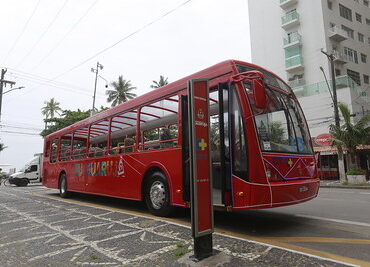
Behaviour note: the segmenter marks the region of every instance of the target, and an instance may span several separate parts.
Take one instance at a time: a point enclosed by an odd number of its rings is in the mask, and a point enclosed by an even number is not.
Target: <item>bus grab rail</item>
[[[231,81],[235,83],[247,80],[261,79],[262,80],[264,79],[264,75],[262,72],[258,71],[247,71],[249,72],[245,72],[239,73],[235,75],[231,76]]]

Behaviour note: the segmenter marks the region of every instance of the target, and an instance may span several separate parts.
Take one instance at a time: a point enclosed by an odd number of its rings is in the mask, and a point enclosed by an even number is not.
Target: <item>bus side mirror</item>
[[[255,100],[255,105],[258,109],[259,108],[263,109],[267,107],[267,101],[265,87],[263,81],[260,79],[254,79],[253,82],[253,89]]]

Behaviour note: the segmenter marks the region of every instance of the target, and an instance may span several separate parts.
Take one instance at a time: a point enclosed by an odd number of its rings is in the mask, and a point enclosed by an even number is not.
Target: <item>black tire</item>
[[[61,197],[63,198],[67,198],[71,195],[69,191],[68,192],[67,177],[65,173],[61,174],[59,182],[59,192]]]
[[[145,187],[145,196],[144,194],[146,204],[148,208],[151,213],[157,216],[165,217],[170,215],[174,211],[174,207],[170,205],[170,193],[168,183],[166,178],[162,172],[154,172],[149,178],[146,182]]]
[[[16,186],[19,187],[23,187],[27,186],[29,182],[27,178],[19,178],[15,183]]]

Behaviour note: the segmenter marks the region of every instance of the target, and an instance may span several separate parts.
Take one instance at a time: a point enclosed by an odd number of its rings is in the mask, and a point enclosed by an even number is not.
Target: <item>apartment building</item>
[[[249,10],[252,56],[252,62],[268,69],[280,76],[290,84],[298,97],[307,118],[312,138],[329,132],[329,125],[334,123],[332,99],[324,76],[324,72],[331,87],[330,63],[322,51],[335,55],[335,73],[337,85],[338,101],[348,104],[355,122],[364,115],[370,113],[370,4],[368,0],[249,0]]]

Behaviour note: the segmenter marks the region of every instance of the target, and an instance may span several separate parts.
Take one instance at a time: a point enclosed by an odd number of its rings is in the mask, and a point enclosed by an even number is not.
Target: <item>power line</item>
[[[34,136],[40,136],[41,138],[40,134],[36,133],[19,132],[17,131],[2,131],[4,130],[0,131],[0,133],[4,133],[17,134],[27,135]]]
[[[89,90],[81,87],[63,82],[55,81],[53,81],[47,78],[29,73],[17,70],[10,68],[13,72],[9,72],[14,78],[27,81],[34,83],[55,87],[64,90],[78,93],[88,95],[90,96]],[[102,98],[105,97],[102,93],[98,95]]]
[[[17,129],[30,130],[38,131],[42,131],[44,129],[39,128],[23,127],[17,126],[13,126],[4,124],[0,124],[0,127],[11,128]]]
[[[143,30],[148,27],[174,12],[178,9],[192,1],[193,0],[187,0],[179,5],[163,14],[159,17],[146,24],[140,28],[129,34],[125,36],[116,42],[109,46],[103,49],[91,56],[84,60],[80,63],[66,71],[58,75],[51,79],[51,80],[55,80],[79,67],[98,56],[102,54],[116,46],[122,42],[135,35]]]
[[[57,43],[53,48],[49,50],[49,51],[39,62],[33,69],[34,70],[35,70],[51,55],[60,45],[67,37],[78,25],[88,14],[90,11],[96,4],[99,0],[96,0],[93,4],[89,6],[89,7],[85,12],[72,26],[69,30]]]
[[[16,39],[11,48],[8,52],[3,61],[5,63],[7,59],[12,52],[16,46],[18,42],[24,33],[30,21],[36,12],[37,9],[41,1],[42,0],[38,0],[38,1],[32,12],[30,16],[26,22],[21,32]]]
[[[45,30],[40,36],[38,40],[36,41],[32,47],[28,52],[21,60],[16,66],[16,68],[22,65],[23,63],[29,56],[37,46],[39,43],[48,32],[57,19],[64,8],[69,0],[65,0],[65,1],[54,17],[52,21],[50,22],[48,26]]]

